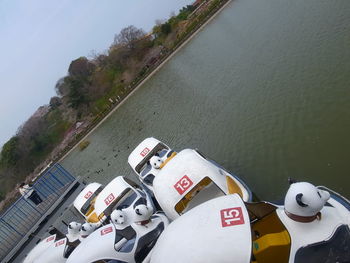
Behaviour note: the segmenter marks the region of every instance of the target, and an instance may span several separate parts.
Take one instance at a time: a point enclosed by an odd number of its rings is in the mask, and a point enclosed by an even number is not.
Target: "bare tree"
[[[52,97],[51,98],[49,104],[52,109],[54,109],[61,105],[62,103],[62,99],[60,97],[56,96]]]
[[[156,19],[155,22],[156,27],[157,26],[161,26],[162,24],[166,22],[166,20],[164,19]]]
[[[121,45],[126,46],[131,49],[133,49],[136,41],[141,38],[145,35],[145,32],[141,29],[134,27],[136,26],[131,25],[127,27],[122,29],[119,34],[115,36],[114,40],[114,44],[117,45]]]
[[[86,57],[81,57],[77,59],[72,61],[70,64],[68,71],[70,76],[80,77],[81,78],[86,78],[91,74],[95,67],[95,65],[89,61]]]
[[[63,77],[59,79],[56,84],[55,87],[56,94],[61,97],[62,96],[66,95],[68,93],[68,89],[66,89],[65,81],[65,77]]]
[[[96,60],[96,59],[99,55],[96,50],[92,49],[92,51],[91,49],[87,57],[89,60]]]

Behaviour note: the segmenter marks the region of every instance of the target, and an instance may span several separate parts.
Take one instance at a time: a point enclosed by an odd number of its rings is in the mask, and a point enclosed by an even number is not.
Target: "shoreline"
[[[175,55],[192,40],[195,36],[230,4],[234,0],[228,0],[224,3],[216,10],[202,21],[203,24],[199,24],[197,29],[196,28],[183,39],[181,43],[174,47],[172,52],[164,58],[164,60],[157,66],[138,84],[112,109],[100,120],[94,124],[92,128],[87,131],[85,135],[84,135],[73,143],[69,150],[60,157],[51,159],[50,158],[46,159],[56,163],[61,163],[71,152],[77,148],[82,141],[83,141],[103,123],[112,114],[121,106],[125,103],[127,99],[131,96],[148,80],[155,74]],[[0,201],[0,211],[4,211],[12,201],[18,194],[17,190],[12,190],[6,194],[6,197]],[[34,175],[30,175],[23,180],[27,180],[33,181],[42,175],[40,174],[36,174]]]
[[[144,79],[119,103],[90,130],[89,132],[76,142],[72,148],[60,158],[56,162],[58,163],[65,159],[72,151],[76,149],[81,142],[83,141],[93,132],[120,107],[127,101],[127,99],[143,86],[143,84],[151,78],[155,74],[175,55],[195,37],[199,32],[203,30],[206,25],[208,24],[228,6],[233,0],[229,0],[225,3],[212,15],[201,25],[191,34],[177,47],[175,49],[166,59],[162,62]]]

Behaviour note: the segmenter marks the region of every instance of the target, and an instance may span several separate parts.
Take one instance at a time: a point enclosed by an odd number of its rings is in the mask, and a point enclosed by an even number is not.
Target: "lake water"
[[[187,147],[200,149],[203,153],[243,179],[260,198],[269,200],[282,199],[288,186],[286,178],[291,177],[330,187],[349,198],[350,144],[350,0],[331,1],[313,0],[234,0],[186,46],[141,88],[87,139],[92,143],[83,151],[75,150],[60,163],[76,176],[83,176],[89,181],[107,182],[118,175],[134,176],[127,162],[127,157],[134,147],[145,138],[152,136],[158,138],[177,151]]]

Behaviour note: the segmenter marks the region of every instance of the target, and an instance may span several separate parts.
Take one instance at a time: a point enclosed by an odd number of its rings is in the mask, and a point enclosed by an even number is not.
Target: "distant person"
[[[25,199],[29,199],[36,205],[38,205],[43,201],[36,191],[29,185],[24,183],[22,183],[19,187],[19,191],[21,194]]]

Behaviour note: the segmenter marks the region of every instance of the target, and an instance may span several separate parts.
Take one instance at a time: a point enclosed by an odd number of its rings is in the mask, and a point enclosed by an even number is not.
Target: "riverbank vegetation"
[[[90,58],[84,57],[77,58],[70,63],[67,75],[58,80],[55,89],[57,96],[52,97],[47,105],[41,107],[19,128],[17,133],[3,146],[0,156],[0,200],[20,182],[34,176],[51,161],[56,162],[68,151],[89,131],[95,126],[143,80],[156,68],[214,13],[228,0],[198,0],[192,4],[182,8],[176,15],[172,14],[170,18],[164,21],[158,20],[152,31],[148,33],[132,25],[122,29],[120,33],[115,36],[114,41],[106,53],[100,54],[93,53]],[[80,146],[86,148],[88,143]],[[14,190],[11,197],[15,196]]]

